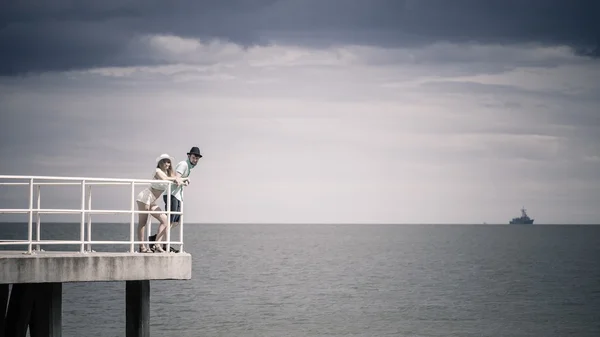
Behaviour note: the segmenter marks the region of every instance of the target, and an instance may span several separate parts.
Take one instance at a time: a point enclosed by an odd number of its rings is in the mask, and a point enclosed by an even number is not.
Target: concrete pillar
[[[149,337],[150,335],[149,327],[150,307],[150,280],[140,280],[138,281],[126,281],[126,337]]]
[[[36,295],[29,325],[30,337],[62,337],[62,283],[42,283],[35,285]]]
[[[9,304],[6,316],[5,337],[26,337],[27,332],[35,297],[35,284],[13,284],[10,296]]]
[[[9,296],[9,284],[0,284],[0,337],[5,337],[5,324],[6,320],[5,318],[8,304]]]

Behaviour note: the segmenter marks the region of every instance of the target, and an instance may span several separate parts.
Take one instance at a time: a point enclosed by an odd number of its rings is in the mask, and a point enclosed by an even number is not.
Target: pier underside
[[[129,253],[92,253],[84,254],[68,252],[45,252],[28,255],[21,252],[4,252],[0,252],[0,310],[4,310],[0,316],[0,337],[26,337],[28,329],[31,337],[49,336],[54,337],[62,337],[62,282],[126,281],[126,337],[150,337],[149,325],[150,303],[150,280],[191,280],[191,255],[186,253],[151,254]]]

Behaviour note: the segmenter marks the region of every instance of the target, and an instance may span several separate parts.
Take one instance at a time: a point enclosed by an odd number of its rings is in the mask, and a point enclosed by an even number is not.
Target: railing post
[[[85,207],[85,192],[86,180],[82,180],[81,183],[81,211],[80,232],[80,253],[84,253],[85,251],[85,214],[86,216]]]
[[[181,206],[180,213],[181,211],[179,222],[179,237],[181,242],[180,247],[180,252],[182,253],[184,252],[183,247],[183,227],[184,223],[183,218],[184,208],[184,204],[185,203],[181,202]]]
[[[87,250],[88,252],[92,252],[91,237],[91,213],[89,212],[92,209],[91,204],[92,189],[92,185],[88,185],[87,202],[87,211],[88,209],[87,218],[87,243],[88,241]]]
[[[40,220],[41,222],[39,210],[41,207],[41,203],[40,199],[41,191],[40,193],[41,186],[37,185],[36,191],[36,195],[37,203],[36,201],[37,206],[36,219],[36,238],[38,243],[36,246],[36,250],[41,252],[41,248],[39,243],[41,240],[41,225]]]
[[[135,210],[135,183],[133,180],[131,183],[131,202],[130,206],[131,211],[130,226],[130,253],[133,253],[135,250],[134,244],[135,236],[134,232]]]
[[[33,178],[29,178],[29,209],[28,230],[28,249],[27,253],[32,255],[32,236],[33,208]]]
[[[171,188],[172,184],[170,182],[168,183],[167,184],[167,206],[166,204],[167,212],[167,225],[165,230],[168,231],[164,234],[166,234],[166,239],[167,243],[166,248],[166,252],[170,252],[170,242],[171,216]]]

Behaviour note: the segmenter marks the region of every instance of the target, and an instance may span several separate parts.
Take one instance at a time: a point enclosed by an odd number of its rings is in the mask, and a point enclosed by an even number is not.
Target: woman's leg
[[[166,215],[161,215],[161,218],[158,220],[161,222],[159,226],[156,238],[156,241],[160,241],[164,238],[166,238],[167,219]]]
[[[144,237],[145,227],[147,225],[148,219],[148,214],[143,213],[139,213],[138,222],[138,241],[145,241]],[[137,201],[137,204],[138,210],[148,210],[148,205],[145,204],[141,202]],[[143,252],[147,250],[147,248],[145,244],[140,244],[139,247],[140,252]]]
[[[167,219],[166,215],[161,213],[162,214],[152,214],[153,217],[157,219],[160,223],[158,229],[157,235],[155,240],[156,242],[160,241],[166,227]],[[161,245],[157,244],[154,245],[155,250],[160,252],[164,252],[164,250]],[[152,207],[152,211],[160,211],[160,207],[156,206]]]

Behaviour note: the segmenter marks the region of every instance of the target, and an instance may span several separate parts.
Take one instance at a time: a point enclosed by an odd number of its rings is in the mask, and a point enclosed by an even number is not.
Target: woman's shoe
[[[149,248],[145,246],[141,246],[139,249],[139,252],[142,253],[148,253],[152,252]]]

